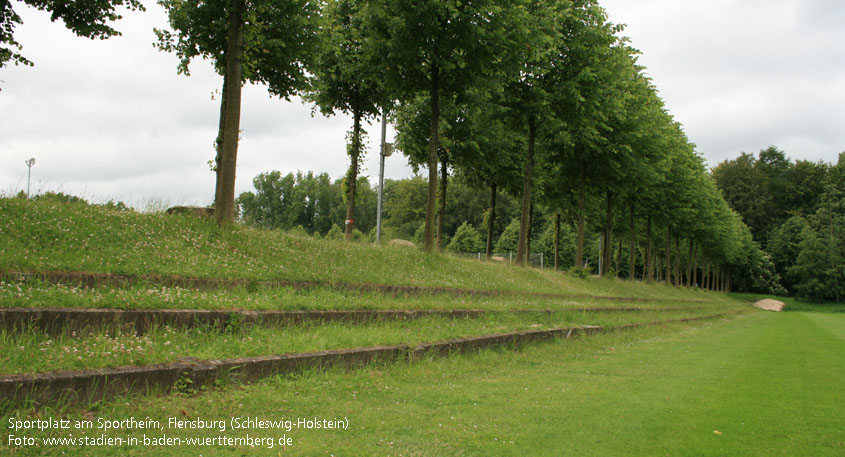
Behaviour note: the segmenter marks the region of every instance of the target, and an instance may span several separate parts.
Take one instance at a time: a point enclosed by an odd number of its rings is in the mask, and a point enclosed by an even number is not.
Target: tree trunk
[[[584,163],[582,158],[579,158],[579,187],[578,206],[577,229],[576,254],[575,266],[580,268],[584,266],[583,259],[585,228],[585,176]]]
[[[439,208],[437,230],[437,244],[438,250],[442,251],[444,249],[443,240],[443,231],[445,220],[447,197],[448,162],[444,153],[441,163],[440,196],[439,194]]]
[[[620,275],[620,265],[621,261],[623,241],[621,236],[618,240],[617,253],[615,261],[615,276],[618,278]]]
[[[666,271],[664,280],[667,285],[671,285],[671,268],[672,264],[671,257],[671,226],[667,225],[666,244],[666,263],[665,267]]]
[[[679,243],[679,233],[674,233],[675,247],[675,255],[676,259],[674,263],[674,286],[682,286],[683,279],[681,276],[680,266],[681,260],[681,255]]]
[[[691,237],[689,240],[689,255],[687,264],[686,285],[688,287],[692,287],[692,270],[694,251],[694,242]]]
[[[360,150],[360,128],[361,114],[360,110],[356,106],[353,110],[353,131],[350,166],[347,175],[347,205],[345,227],[345,242],[351,242],[353,238],[354,222],[355,203]]]
[[[227,46],[225,59],[226,63],[226,108],[225,125],[222,143],[222,151],[219,171],[221,188],[218,194],[218,205],[215,209],[216,218],[218,225],[227,225],[234,222],[234,199],[240,115],[242,79],[243,27],[243,20],[244,0],[232,0],[232,8],[228,20]]]
[[[435,248],[434,239],[437,186],[437,174],[439,139],[439,69],[435,64],[431,71],[431,79],[430,96],[431,104],[430,137],[428,148],[428,169],[429,173],[427,201],[426,204],[426,218],[424,234],[424,250],[431,253]]]
[[[558,211],[555,218],[555,226],[554,249],[554,269],[557,270],[559,269],[559,262],[560,240],[560,228],[561,216]]]
[[[729,269],[726,274],[726,281],[725,292],[729,293],[731,292],[732,284],[732,277],[731,272]]]
[[[216,184],[215,189],[214,207],[219,208],[220,193],[222,189],[220,172],[222,159],[222,147],[225,128],[226,110],[226,98],[227,92],[226,88],[227,84],[227,75],[224,71],[223,80],[223,86],[221,90],[220,115],[219,118],[218,135],[215,141],[215,150],[216,154],[214,163]]]
[[[524,267],[526,258],[527,234],[528,234],[531,205],[530,206],[532,180],[534,161],[535,136],[536,132],[535,119],[529,116],[528,123],[528,146],[525,166],[522,205],[522,211],[520,223],[520,229],[518,241],[516,263]]]
[[[526,241],[526,260],[530,266],[531,243],[532,239],[533,217],[534,212],[533,211],[534,206],[532,201],[529,206],[529,220]]]
[[[699,288],[700,286],[698,279],[698,246],[697,242],[694,246],[692,262],[692,283],[691,283],[693,287]]]
[[[655,273],[656,280],[658,283],[662,281],[662,277],[663,269],[662,269],[660,264],[659,263],[660,260],[658,255],[655,251],[654,257]]]
[[[613,218],[612,214],[613,192],[609,190],[606,193],[606,217],[604,241],[602,253],[603,263],[602,261],[600,275],[603,276],[610,270],[612,259],[612,232]]]
[[[629,262],[629,270],[628,279],[632,282],[635,278],[636,248],[636,239],[635,216],[635,205],[632,199],[630,206],[629,222],[630,230],[630,234],[629,247],[630,251]]]
[[[487,228],[486,257],[489,261],[492,255],[493,236],[495,217],[497,186],[495,181],[491,183],[490,207]]]
[[[652,241],[652,217],[649,213],[647,217],[646,240],[646,253],[645,255],[646,259],[647,281],[651,283],[654,278],[653,261],[653,257],[652,250],[653,252]]]

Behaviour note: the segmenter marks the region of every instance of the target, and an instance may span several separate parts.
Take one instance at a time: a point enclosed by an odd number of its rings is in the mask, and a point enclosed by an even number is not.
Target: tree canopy
[[[122,34],[109,23],[122,19],[122,15],[117,11],[120,9],[144,11],[144,7],[139,0],[78,0],[74,1],[60,0],[20,0],[23,4],[49,13],[52,22],[61,20],[69,30],[79,36],[94,39],[105,39]],[[34,64],[20,53],[21,49],[20,43],[15,40],[14,33],[16,27],[22,24],[22,20],[20,16],[14,9],[10,0],[0,2],[0,69],[10,64],[31,66]]]

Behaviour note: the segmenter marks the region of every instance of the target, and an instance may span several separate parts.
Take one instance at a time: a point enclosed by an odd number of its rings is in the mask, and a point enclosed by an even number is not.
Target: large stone
[[[209,217],[213,216],[214,212],[214,207],[188,206],[173,206],[166,210],[167,214],[185,214],[194,216],[199,217]]]

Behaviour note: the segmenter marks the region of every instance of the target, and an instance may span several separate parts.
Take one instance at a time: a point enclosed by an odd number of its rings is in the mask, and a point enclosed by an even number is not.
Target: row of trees
[[[742,217],[756,240],[762,244],[785,288],[791,293],[814,298],[841,300],[845,293],[845,192],[845,153],[840,154],[837,165],[800,160],[791,161],[783,151],[770,147],[756,154],[743,153],[735,159],[724,161],[712,170],[713,176],[728,202]]]
[[[420,0],[411,5],[393,0],[206,0],[158,0],[168,13],[170,28],[156,30],[158,48],[179,56],[178,72],[187,74],[192,59],[209,59],[223,78],[217,151],[215,207],[219,224],[232,223],[235,209],[234,184],[239,132],[241,86],[247,81],[266,85],[271,94],[285,98],[298,94],[311,101],[326,115],[344,111],[353,118],[348,151],[350,166],[344,184],[346,239],[351,239],[356,228],[362,123],[385,111],[393,113],[399,133],[399,146],[412,163],[427,170],[422,239],[424,249],[431,251],[444,246],[449,171],[476,188],[489,188],[486,249],[489,256],[493,248],[498,194],[510,194],[520,202],[516,260],[522,264],[531,250],[532,230],[539,212],[553,223],[555,264],[559,265],[560,229],[571,222],[575,233],[575,266],[583,266],[587,233],[600,233],[602,274],[624,270],[629,279],[658,277],[675,284],[698,284],[727,289],[734,283],[757,289],[772,289],[777,282],[766,257],[739,216],[728,207],[678,123],[668,113],[629,45],[595,0],[486,0],[462,1]],[[111,0],[97,0],[108,16],[115,5],[138,4]]]
[[[496,197],[502,191],[521,200],[515,260],[522,264],[530,251],[533,218],[538,208],[553,216],[556,235],[567,220],[572,222],[576,232],[575,265],[583,266],[587,230],[601,232],[601,274],[609,273],[622,255],[621,238],[627,238],[627,274],[632,280],[638,267],[646,279],[655,279],[659,262],[662,277],[669,282],[695,284],[701,271],[708,283],[727,289],[733,281],[762,289],[776,285],[764,255],[737,214],[728,207],[678,123],[667,113],[632,49],[620,35],[622,27],[609,22],[603,9],[594,0],[485,0],[469,2],[420,1],[411,6],[391,0],[267,1],[222,0],[203,2],[160,0],[168,12],[172,31],[158,30],[159,48],[179,54],[183,73],[193,57],[210,58],[224,79],[217,161],[218,183],[215,201],[219,223],[231,222],[234,210],[234,170],[237,147],[240,86],[246,81],[266,83],[272,93],[284,97],[297,93],[314,102],[324,114],[347,112],[353,119],[348,152],[350,163],[344,189],[346,239],[354,234],[362,123],[388,109],[396,117],[400,148],[414,164],[428,171],[422,244],[429,251],[444,247],[449,171],[478,187],[489,187],[486,253],[492,252]]]

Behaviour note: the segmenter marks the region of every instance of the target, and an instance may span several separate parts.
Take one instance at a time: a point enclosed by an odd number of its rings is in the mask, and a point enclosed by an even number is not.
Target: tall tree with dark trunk
[[[189,75],[188,65],[196,56],[210,59],[215,69],[225,80],[221,104],[222,128],[215,143],[216,150],[215,167],[217,174],[215,194],[216,217],[219,224],[230,224],[234,218],[234,194],[238,146],[240,131],[240,94],[242,85],[246,81],[267,85],[270,93],[286,99],[306,87],[305,69],[316,43],[318,4],[305,0],[255,0],[248,2],[241,0],[215,0],[204,2],[191,2],[176,0],[158,0],[167,12],[169,24],[173,30],[155,29],[158,40],[155,45],[160,50],[175,53],[179,58],[178,73]]]
[[[351,242],[355,226],[356,190],[362,150],[362,123],[378,116],[382,108],[390,104],[390,97],[380,83],[382,78],[376,71],[379,67],[374,64],[375,55],[366,44],[370,41],[361,10],[366,3],[362,0],[330,0],[323,7],[320,47],[311,69],[313,76],[310,89],[305,98],[314,102],[323,114],[329,116],[339,111],[352,116],[353,124],[347,151],[350,158],[350,163],[345,181],[347,206],[344,232],[346,241]]]
[[[440,100],[443,95],[450,97],[478,84],[481,79],[500,73],[504,57],[512,53],[512,48],[523,45],[511,37],[527,25],[520,19],[524,1],[486,0],[467,2],[447,2],[428,0],[417,2],[412,6],[393,0],[371,0],[367,9],[369,30],[374,33],[372,42],[376,48],[375,53],[380,56],[383,68],[390,68],[385,72],[387,84],[400,101],[409,100],[421,93],[426,93],[430,102],[429,143],[427,150],[428,186],[424,240],[424,249],[430,252],[435,248],[434,242],[438,155],[440,143]]]

